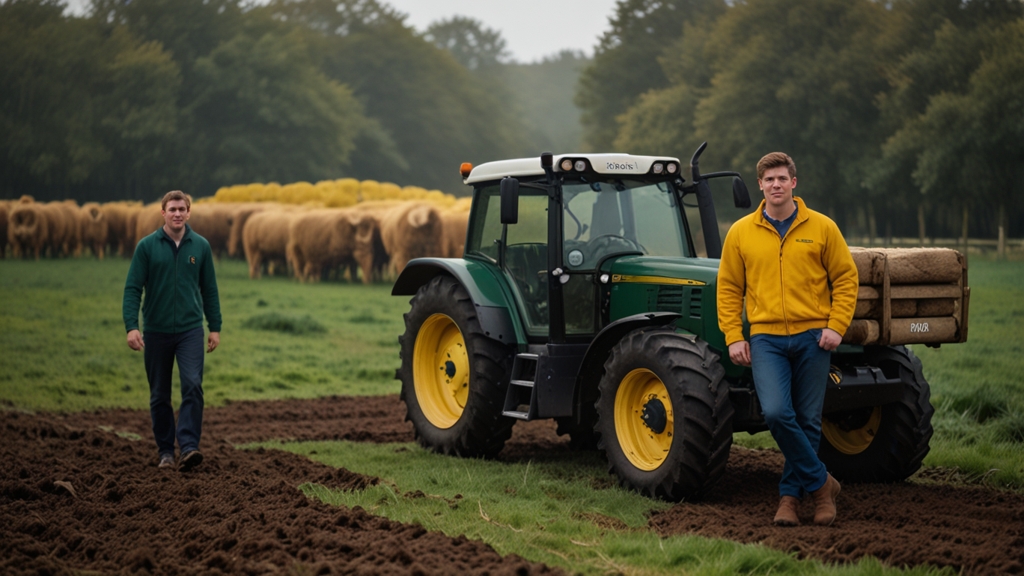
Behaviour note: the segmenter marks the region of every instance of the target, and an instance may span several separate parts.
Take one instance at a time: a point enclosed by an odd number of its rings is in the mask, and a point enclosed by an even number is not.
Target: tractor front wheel
[[[406,332],[400,339],[402,363],[397,375],[402,383],[401,397],[407,408],[407,419],[413,423],[418,441],[424,446],[441,453],[467,457],[492,456],[499,452],[510,435],[514,420],[501,415],[508,384],[504,377],[509,372],[512,355],[509,348],[487,337],[481,328],[473,303],[464,287],[451,277],[438,275],[421,287],[411,301],[411,311],[405,315]]]
[[[903,394],[899,402],[823,415],[819,456],[830,472],[839,480],[853,482],[896,482],[904,480],[918,470],[929,449],[929,443],[933,433],[931,420],[934,410],[930,403],[930,388],[923,375],[920,361],[907,347],[872,347],[865,351],[864,358],[869,365],[878,366],[889,378],[898,375],[903,384]]]
[[[675,501],[700,496],[713,486],[724,472],[732,440],[732,407],[719,358],[702,340],[678,334],[669,329],[637,329],[626,335],[611,351],[599,384],[599,396],[596,404],[598,445],[605,453],[612,473],[619,478],[620,484],[649,496]]]

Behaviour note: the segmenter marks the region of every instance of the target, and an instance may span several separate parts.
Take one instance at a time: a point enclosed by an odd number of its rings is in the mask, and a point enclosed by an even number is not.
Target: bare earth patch
[[[416,573],[546,574],[560,571],[513,556],[502,557],[484,543],[446,536],[370,515],[363,510],[328,506],[305,497],[295,488],[306,481],[344,489],[360,489],[378,481],[343,469],[334,469],[285,452],[235,450],[234,444],[274,439],[412,442],[413,433],[397,395],[235,403],[205,411],[203,447],[208,460],[191,474],[157,469],[147,411],[109,411],[61,415],[0,412],[2,466],[0,470],[0,573],[63,573],[83,571],[174,573]],[[891,485],[844,485],[839,500],[839,517],[831,528],[810,527],[811,503],[801,511],[805,526],[787,529],[771,526],[782,459],[777,452],[733,448],[725,477],[706,499],[651,514],[650,528],[661,535],[692,534],[760,544],[837,564],[872,555],[893,566],[936,565],[971,574],[1024,573],[1024,495],[974,486],[954,486],[928,480]],[[519,423],[500,459],[514,461],[541,454],[550,459],[569,449],[550,421]],[[593,518],[594,523],[614,529],[613,519]],[[135,443],[117,433],[141,435],[143,441]]]

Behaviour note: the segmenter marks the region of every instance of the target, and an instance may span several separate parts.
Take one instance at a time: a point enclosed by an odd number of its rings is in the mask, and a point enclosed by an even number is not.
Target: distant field
[[[333,283],[302,285],[288,278],[248,279],[245,262],[224,260],[216,265],[224,321],[220,349],[207,356],[204,385],[207,405],[218,405],[228,400],[315,397],[335,394],[370,395],[397,393],[398,336],[403,330],[402,312],[408,307],[408,298],[390,297],[390,287]],[[148,408],[148,389],[141,354],[127,348],[121,310],[123,288],[129,262],[120,259],[80,260],[0,261],[0,363],[0,398],[19,407],[36,410],[74,411],[106,407]]]
[[[399,392],[393,373],[399,364],[397,336],[403,331],[402,314],[408,309],[408,297],[390,297],[390,287],[330,283],[303,285],[286,278],[249,279],[242,261],[221,261],[217,266],[224,319],[221,348],[207,357],[205,389],[208,406],[239,399],[308,398],[334,394],[371,395]],[[80,260],[0,261],[0,402],[30,410],[73,411],[109,407],[148,408],[148,391],[140,355],[126,347],[120,302],[128,264],[127,260]],[[972,287],[969,342],[935,349],[915,345],[932,388],[936,433],[925,465],[943,467],[968,480],[1024,489],[1024,335],[1024,262],[992,262],[976,257],[971,259],[970,278]],[[737,442],[749,446],[772,446],[769,434],[736,434]]]

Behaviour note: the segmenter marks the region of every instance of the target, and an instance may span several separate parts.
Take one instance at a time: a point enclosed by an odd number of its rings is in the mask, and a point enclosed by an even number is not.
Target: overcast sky
[[[600,36],[609,26],[609,19],[613,14],[616,0],[381,0],[408,16],[406,23],[422,33],[431,22],[458,15],[467,16],[483,22],[484,26],[501,31],[514,61],[525,63],[534,62],[565,49],[579,50],[591,56]],[[87,4],[88,0],[67,0],[71,9],[79,14]]]

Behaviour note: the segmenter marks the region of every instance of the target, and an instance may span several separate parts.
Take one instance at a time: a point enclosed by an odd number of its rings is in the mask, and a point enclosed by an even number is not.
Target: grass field
[[[328,501],[360,506],[395,519],[419,522],[427,528],[484,539],[500,551],[586,573],[659,573],[683,570],[698,573],[830,573],[871,574],[892,572],[869,559],[840,569],[794,558],[768,548],[695,538],[659,538],[642,528],[646,512],[664,505],[612,487],[603,462],[585,454],[570,462],[537,460],[526,465],[451,459],[431,454],[414,445],[370,445],[334,442],[274,445],[386,480],[382,485],[361,492],[333,493],[307,486],[309,492]],[[208,406],[239,399],[307,398],[335,394],[369,395],[397,392],[398,337],[409,298],[390,297],[390,287],[335,284],[301,285],[283,277],[249,281],[244,263],[225,260],[217,266],[224,319],[221,348],[207,357],[205,387]],[[19,410],[72,411],[109,407],[148,408],[148,391],[140,355],[126,347],[120,304],[128,261],[113,259],[100,262],[85,260],[0,262],[0,404]],[[952,479],[986,483],[1015,490],[1024,489],[1024,337],[1017,322],[1024,318],[1024,262],[988,262],[976,257],[971,262],[970,338],[966,344],[915,348],[932,388],[936,433],[924,465],[942,467]],[[736,441],[746,445],[771,445],[769,435],[737,434]],[[397,497],[393,485],[428,495],[417,499]],[[615,529],[600,528],[594,518],[605,518]]]

